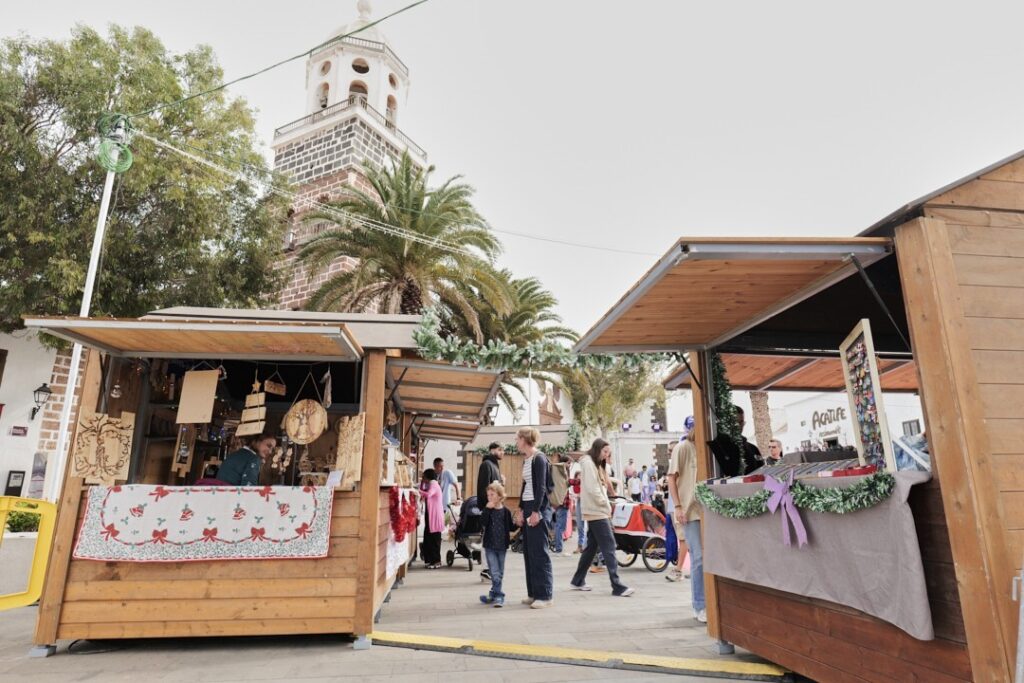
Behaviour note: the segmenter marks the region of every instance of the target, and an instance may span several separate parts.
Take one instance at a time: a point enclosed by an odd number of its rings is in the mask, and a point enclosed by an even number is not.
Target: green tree
[[[665,392],[660,380],[663,368],[661,364],[654,361],[631,364],[619,357],[609,368],[588,367],[569,370],[563,375],[564,384],[571,395],[575,420],[585,432],[598,432],[602,438],[606,438],[608,432],[619,428],[621,424],[633,418],[639,409],[651,401],[664,403]]]
[[[428,306],[436,306],[444,319],[459,319],[478,341],[484,339],[479,317],[480,304],[469,292],[474,292],[496,310],[505,313],[509,307],[509,291],[492,264],[501,250],[500,243],[472,203],[473,188],[454,177],[435,187],[428,185],[433,167],[423,169],[414,164],[407,153],[384,169],[367,163],[363,172],[372,190],[347,187],[340,198],[329,203],[330,208],[312,212],[305,220],[334,222],[338,227],[322,232],[304,245],[299,258],[313,271],[319,271],[339,257],[347,256],[356,260],[354,269],[331,276],[312,296],[307,305],[309,309],[362,311],[374,307],[378,312],[416,314]],[[410,238],[367,226],[366,220],[399,227],[416,237]]]
[[[97,119],[104,112],[134,113],[220,83],[224,76],[210,48],[201,46],[183,54],[172,54],[147,29],[112,26],[105,37],[90,28],[76,27],[67,41],[35,40],[22,36],[0,42],[0,261],[0,331],[19,328],[22,314],[78,314],[105,172],[95,160]],[[137,138],[131,143],[135,165],[117,178],[92,308],[95,315],[134,316],[169,305],[254,306],[266,303],[279,286],[273,263],[282,243],[286,205],[261,193],[258,184],[221,175]],[[231,161],[266,169],[254,130],[253,112],[245,102],[220,92],[134,120],[137,127],[159,139],[183,138]]]

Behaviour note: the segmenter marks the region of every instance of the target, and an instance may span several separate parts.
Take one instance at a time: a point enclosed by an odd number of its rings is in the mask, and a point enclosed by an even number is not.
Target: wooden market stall
[[[356,636],[356,646],[369,646],[374,620],[415,545],[415,530],[400,542],[393,533],[393,490],[415,487],[413,466],[407,463],[417,413],[404,411],[398,401],[388,366],[414,354],[418,316],[192,309],[168,309],[137,319],[31,318],[26,325],[89,348],[69,466],[64,481],[55,538],[35,636],[37,648],[49,653],[60,639],[345,633]],[[234,432],[274,434],[284,445],[263,463],[258,487],[236,489],[253,500],[255,507],[236,505],[234,519],[250,546],[276,547],[271,555],[209,556],[213,548],[235,548],[223,539],[233,529],[203,528],[194,555],[175,562],[158,554],[164,549],[124,542],[117,558],[97,556],[83,540],[97,508],[106,514],[105,538],[124,534],[153,508],[182,495],[181,521],[159,516],[151,536],[163,546],[183,533],[211,496],[235,495],[234,489],[198,484],[229,450]],[[85,459],[78,457],[89,424],[120,426],[124,458],[105,470],[101,466],[114,449],[106,435]],[[189,373],[212,372],[207,416],[186,425],[175,421],[197,404],[189,399]],[[125,512],[107,504],[117,496],[146,495],[153,497]],[[276,516],[298,551],[280,550],[289,541],[272,538]],[[319,531],[322,553],[310,555],[305,543]],[[327,483],[330,470],[341,482]],[[426,400],[417,410],[435,408]]]
[[[1024,152],[909,204],[853,239],[683,239],[586,334],[576,348],[584,352],[689,351],[689,366],[675,373],[676,386],[693,384],[700,478],[713,477],[716,462],[707,444],[714,430],[708,353],[720,351],[735,389],[844,389],[837,350],[857,320],[870,319],[885,390],[920,391],[931,457],[932,481],[912,487],[907,501],[913,517],[934,637],[915,638],[897,626],[848,606],[706,573],[709,633],[820,681],[1011,681],[1013,676],[1018,623],[1011,585],[1024,551],[1024,234]],[[843,523],[856,526],[857,512]]]

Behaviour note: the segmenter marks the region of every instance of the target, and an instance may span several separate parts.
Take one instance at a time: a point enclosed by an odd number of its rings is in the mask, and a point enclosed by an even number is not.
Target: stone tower
[[[302,117],[276,129],[273,142],[275,170],[289,177],[298,196],[293,204],[290,230],[286,239],[282,267],[289,269],[289,280],[280,294],[279,308],[300,309],[316,289],[332,274],[352,267],[353,263],[345,258],[332,262],[325,272],[311,274],[296,262],[298,248],[331,223],[310,223],[304,219],[318,202],[333,198],[347,185],[369,189],[361,170],[365,161],[380,166],[408,151],[415,164],[426,167],[426,153],[398,128],[399,117],[407,99],[409,84],[408,68],[390,47],[386,38],[375,26],[350,37],[341,37],[372,22],[370,0],[357,0],[358,18],[350,24],[338,27],[310,54],[306,64],[306,93]]]

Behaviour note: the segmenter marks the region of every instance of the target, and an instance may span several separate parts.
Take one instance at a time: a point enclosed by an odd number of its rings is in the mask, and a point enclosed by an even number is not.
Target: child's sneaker
[[[683,572],[677,569],[675,569],[666,574],[665,579],[671,582],[677,582],[683,579]]]
[[[493,607],[498,608],[499,608],[503,607],[504,603],[504,598],[494,598],[492,601]]]
[[[496,599],[488,595],[480,595],[479,598],[481,602],[486,605],[489,605],[494,603]]]

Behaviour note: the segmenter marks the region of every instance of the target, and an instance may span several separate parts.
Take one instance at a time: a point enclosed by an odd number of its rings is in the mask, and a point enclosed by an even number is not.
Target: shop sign
[[[10,431],[10,435],[13,436],[22,437],[27,436],[28,432],[28,426],[12,426]]]
[[[812,415],[812,429],[818,429],[839,422],[847,420],[847,409],[842,407],[828,409],[821,411],[815,411]]]

